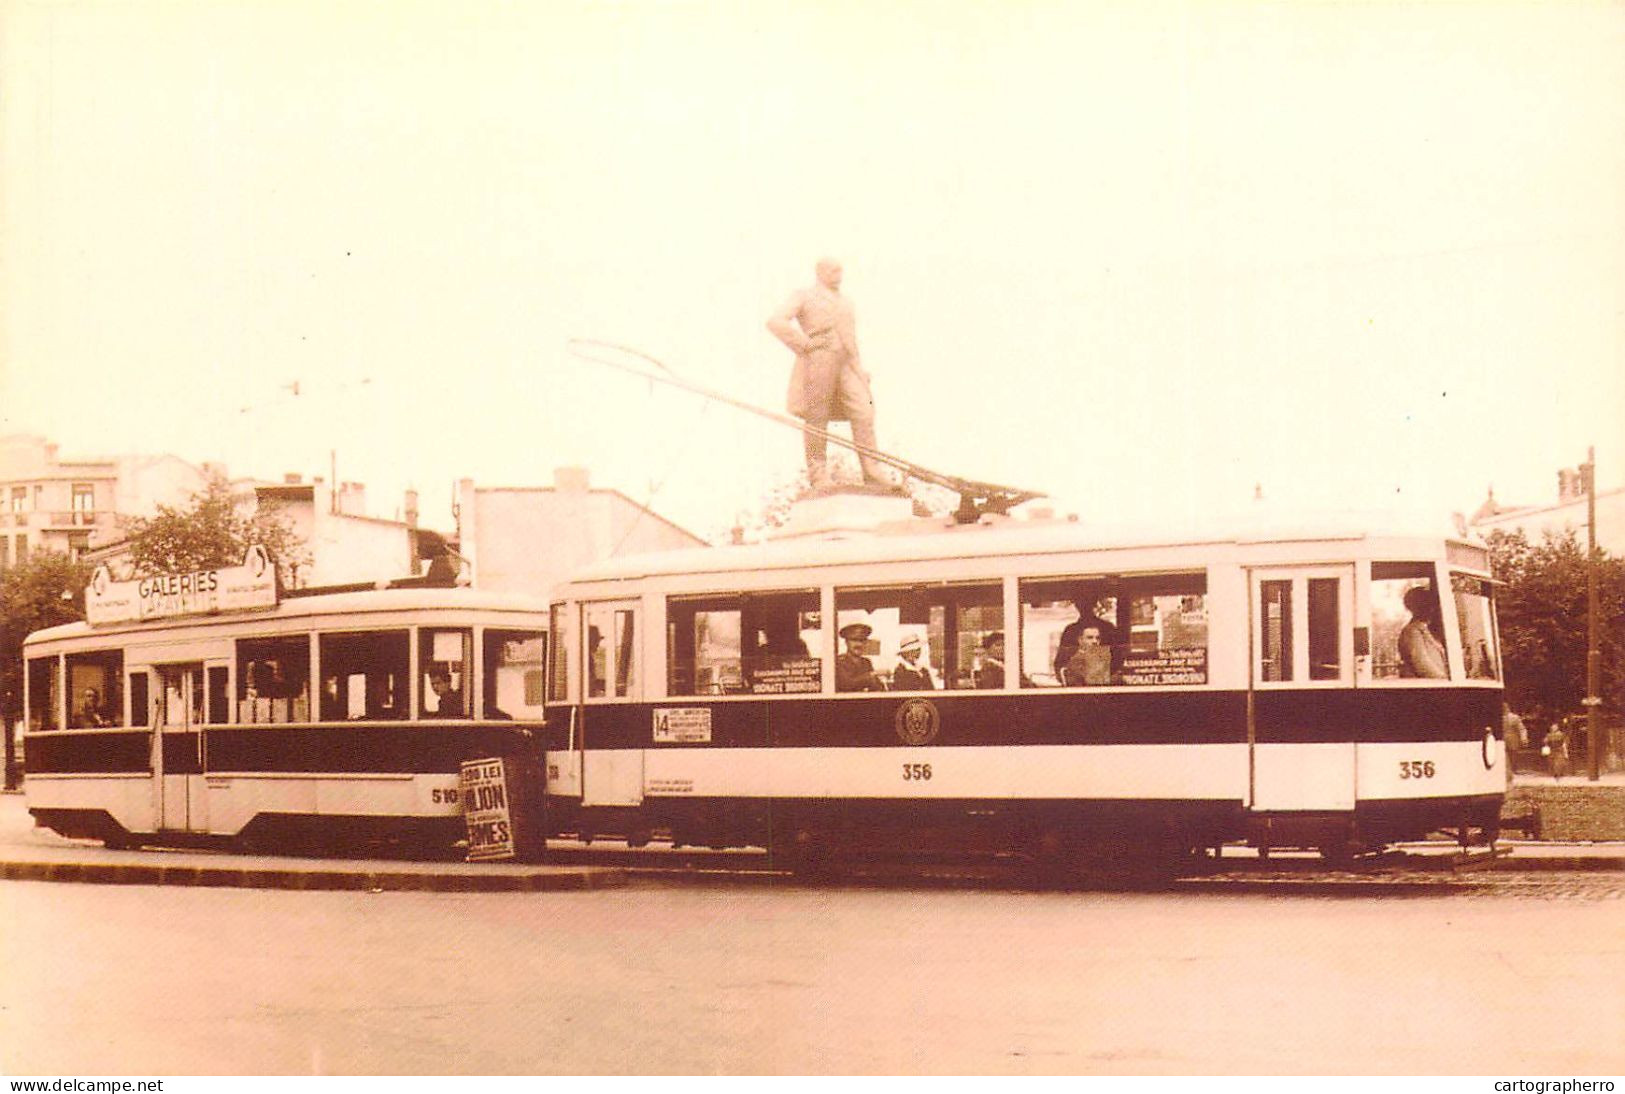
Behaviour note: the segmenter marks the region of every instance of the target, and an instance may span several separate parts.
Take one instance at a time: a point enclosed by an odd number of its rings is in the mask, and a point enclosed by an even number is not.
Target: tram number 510
[[[902,768],[904,781],[929,781],[932,777],[932,769],[930,763],[903,763]]]
[[[1400,779],[1414,779],[1431,778],[1435,776],[1435,765],[1433,761],[1403,761],[1399,762]]]

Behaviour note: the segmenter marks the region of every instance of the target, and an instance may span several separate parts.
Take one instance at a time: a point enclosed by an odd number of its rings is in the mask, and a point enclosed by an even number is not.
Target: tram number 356
[[[903,763],[902,767],[903,781],[929,781],[932,777],[932,769],[930,763]]]
[[[1435,765],[1433,761],[1400,761],[1399,766],[1399,778],[1404,779],[1414,779],[1431,778],[1435,776]]]

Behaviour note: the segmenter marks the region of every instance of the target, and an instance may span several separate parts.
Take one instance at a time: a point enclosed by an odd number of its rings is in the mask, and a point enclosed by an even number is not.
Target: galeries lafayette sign
[[[113,581],[106,565],[98,567],[86,592],[86,618],[91,625],[98,625],[269,607],[278,603],[275,570],[263,546],[251,545],[241,566],[157,576],[122,582]]]

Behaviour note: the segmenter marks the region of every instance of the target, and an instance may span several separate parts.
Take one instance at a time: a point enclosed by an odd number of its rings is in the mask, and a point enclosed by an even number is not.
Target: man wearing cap
[[[885,691],[885,685],[876,674],[872,662],[855,648],[860,644],[868,641],[873,629],[865,623],[853,623],[841,628],[837,634],[846,644],[846,648],[836,659],[835,670],[837,691]]]
[[[899,651],[901,660],[892,673],[892,690],[897,691],[920,690],[934,690],[935,686],[929,667],[919,663],[923,645],[918,635],[909,635],[902,640]]]
[[[850,300],[840,294],[842,266],[830,257],[816,263],[816,284],[797,291],[767,322],[768,330],[796,354],[788,395],[788,412],[804,420],[804,452],[811,485],[816,489],[828,482],[826,430],[831,421],[850,420],[853,439],[861,449],[875,450],[874,410],[869,374],[862,366],[855,333],[855,314]],[[860,449],[859,457],[865,483],[885,484],[879,463]]]
[[[995,689],[1004,687],[1004,662],[1005,652],[1003,632],[992,632],[983,640],[981,664],[975,671],[974,679],[977,689]]]

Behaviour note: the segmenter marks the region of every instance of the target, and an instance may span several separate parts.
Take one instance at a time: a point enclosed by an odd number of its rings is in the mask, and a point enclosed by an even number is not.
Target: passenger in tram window
[[[776,667],[786,659],[804,659],[810,656],[806,643],[797,632],[797,624],[794,614],[768,617],[763,626],[763,640],[755,652],[761,667]]]
[[[1063,667],[1060,675],[1065,686],[1101,686],[1111,683],[1112,658],[1110,649],[1101,642],[1100,629],[1092,625],[1083,629],[1079,642],[1072,655]]]
[[[589,652],[588,657],[588,697],[601,697],[607,695],[607,655],[600,629],[595,626],[589,626],[588,633]]]
[[[1401,677],[1448,679],[1448,667],[1444,647],[1431,623],[1436,617],[1437,600],[1430,589],[1424,586],[1414,586],[1403,593],[1403,604],[1413,617],[1401,630],[1398,642]]]
[[[438,700],[435,714],[440,717],[457,718],[466,717],[466,708],[463,692],[453,686],[449,669],[443,665],[437,663],[430,671],[430,685]]]
[[[936,686],[929,666],[919,662],[924,645],[918,635],[909,635],[902,640],[899,650],[900,662],[893,670],[891,690],[898,691],[923,690],[934,690]]]
[[[72,724],[76,727],[103,727],[109,724],[101,710],[101,699],[98,689],[94,687],[86,687],[82,693],[81,703],[75,714]]]
[[[846,644],[846,649],[836,658],[836,689],[841,692],[860,691],[886,691],[884,683],[878,676],[870,659],[859,651],[859,647],[867,642],[873,630],[867,623],[852,623],[840,629],[839,636]]]
[[[975,673],[975,686],[979,689],[995,689],[1004,687],[1004,668],[1005,648],[1003,632],[992,632],[983,640],[980,664]]]
[[[1109,652],[1118,645],[1117,628],[1099,616],[1096,610],[1096,600],[1091,597],[1084,597],[1073,601],[1079,617],[1061,631],[1053,664],[1057,677],[1065,679],[1065,668],[1079,648],[1081,637],[1087,628],[1093,628],[1101,645]]]

